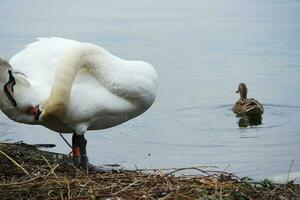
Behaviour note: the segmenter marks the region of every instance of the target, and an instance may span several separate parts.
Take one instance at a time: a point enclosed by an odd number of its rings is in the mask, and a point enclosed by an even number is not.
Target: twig
[[[294,163],[294,158],[291,162],[288,172],[287,181],[288,184],[289,178],[289,177],[293,163]]]
[[[31,182],[31,181],[35,181],[33,180],[40,178],[38,176],[33,178],[32,178],[28,180],[20,182],[16,182],[5,184],[0,184],[0,186],[9,186],[16,185],[20,185]]]
[[[69,182],[67,182],[67,186],[68,194],[67,192],[68,196],[68,199],[71,199],[70,191]]]
[[[118,194],[126,190],[140,181],[142,180],[140,179],[138,179],[138,180],[130,184],[121,190],[112,194],[113,196]]]
[[[171,196],[174,192],[175,191],[172,191],[165,196],[159,199],[160,200],[164,200]]]
[[[15,164],[17,166],[25,173],[30,177],[31,177],[27,170],[25,169],[13,159],[1,150],[0,151],[1,155],[2,154]]]
[[[170,172],[164,175],[165,177],[180,171],[187,170],[196,170],[201,172],[205,174],[210,176],[210,175],[207,171],[199,169],[199,168],[194,167],[191,167],[187,168],[180,168]]]
[[[62,138],[68,146],[72,149],[73,149],[72,145],[70,145],[70,144],[65,138],[62,134],[63,133],[59,133]]]
[[[50,168],[50,172],[48,172],[54,174],[54,175],[57,179],[57,176],[54,171],[57,166],[54,168],[52,168],[52,167],[46,158],[42,155],[42,157],[49,167]]]

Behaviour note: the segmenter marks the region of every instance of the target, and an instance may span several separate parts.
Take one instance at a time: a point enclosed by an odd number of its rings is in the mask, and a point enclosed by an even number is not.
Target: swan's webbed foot
[[[76,167],[81,168],[87,171],[88,173],[89,164],[86,149],[87,140],[85,139],[84,135],[81,135],[73,134],[72,140],[73,156],[73,160],[74,164]]]
[[[88,171],[90,165],[89,164],[88,158],[85,154],[85,156],[81,156],[80,165],[83,169]]]

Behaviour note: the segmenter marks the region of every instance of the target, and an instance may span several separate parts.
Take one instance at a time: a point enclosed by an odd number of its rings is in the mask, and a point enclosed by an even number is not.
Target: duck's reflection
[[[239,118],[238,123],[237,123],[239,127],[243,127],[254,126],[261,125],[262,123],[262,116],[260,115],[242,115],[244,116],[239,116]]]

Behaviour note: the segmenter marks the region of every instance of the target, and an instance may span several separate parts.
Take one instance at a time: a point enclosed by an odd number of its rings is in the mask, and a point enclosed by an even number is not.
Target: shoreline
[[[266,179],[259,182],[255,182],[248,177],[241,178],[230,173],[215,171],[208,171],[198,168],[189,168],[173,169],[168,171],[162,170],[149,170],[145,171],[140,169],[130,171],[128,170],[116,172],[101,172],[91,169],[88,175],[84,171],[80,170],[73,166],[72,156],[40,150],[37,145],[30,145],[23,143],[8,143],[0,142],[0,199],[200,199],[265,199],[300,199],[300,184],[295,184],[291,181],[286,184],[276,184]],[[190,169],[195,170],[200,173],[194,175],[185,175],[175,176],[176,172]]]

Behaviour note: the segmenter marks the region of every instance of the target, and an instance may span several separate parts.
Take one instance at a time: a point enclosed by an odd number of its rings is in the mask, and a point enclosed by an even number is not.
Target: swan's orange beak
[[[35,106],[37,107],[31,107],[26,110],[26,114],[31,115],[35,117],[35,120],[38,120],[39,116],[41,113],[40,109],[39,111],[39,106]]]

